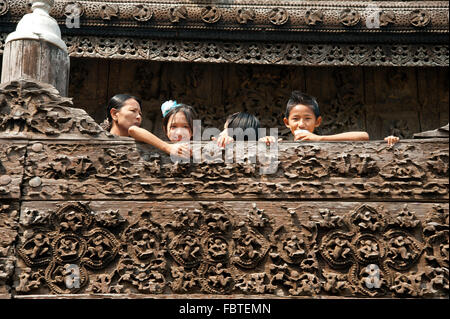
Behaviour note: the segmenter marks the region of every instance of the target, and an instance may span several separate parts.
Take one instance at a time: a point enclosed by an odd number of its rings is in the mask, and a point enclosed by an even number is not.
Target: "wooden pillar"
[[[9,82],[21,78],[25,78],[51,84],[59,91],[61,96],[68,96],[68,90],[70,63],[67,48],[61,38],[61,34],[58,23],[48,14],[53,4],[54,0],[33,0],[32,8],[33,12],[24,16],[18,24],[16,31],[10,34],[6,40],[3,57],[3,64],[1,78],[1,83]]]

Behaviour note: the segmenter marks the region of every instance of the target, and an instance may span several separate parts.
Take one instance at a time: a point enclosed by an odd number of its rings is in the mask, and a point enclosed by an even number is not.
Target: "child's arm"
[[[365,141],[369,140],[369,136],[367,132],[359,131],[348,132],[330,135],[317,135],[310,132],[306,132],[302,130],[302,131],[296,134],[294,138],[295,141],[352,141]]]
[[[188,158],[190,157],[190,150],[187,144],[170,144],[160,139],[156,136],[147,130],[136,126],[131,126],[128,131],[129,135],[138,141],[147,143],[169,154],[181,157]]]

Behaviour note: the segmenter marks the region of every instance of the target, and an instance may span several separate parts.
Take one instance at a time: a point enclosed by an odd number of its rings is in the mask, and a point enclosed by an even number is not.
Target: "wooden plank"
[[[22,75],[23,75],[32,79],[40,80],[41,78],[40,68],[41,64],[41,46],[40,41],[32,40],[18,40],[23,41],[22,58]],[[48,63],[53,63],[53,61],[48,61]]]
[[[420,106],[420,117],[421,131],[435,130],[439,122],[440,110],[440,106],[443,102],[440,97],[445,94],[446,89],[441,85],[441,81],[444,80],[439,69],[431,68],[418,68],[416,69],[418,85],[418,99]]]
[[[4,48],[2,60],[1,79],[1,83],[4,83],[9,82],[11,69],[11,62],[10,58],[11,54],[11,42],[8,42],[5,46]]]
[[[53,68],[54,80],[54,84],[53,85],[57,88],[61,95],[65,97],[68,96],[69,72],[70,68],[70,64],[68,56],[63,50],[54,46],[51,46],[51,60],[55,64]]]
[[[53,58],[51,54],[51,48],[50,44],[45,41],[40,41],[41,49],[41,54],[40,58],[38,62],[40,63],[40,81],[54,85],[54,77],[52,73],[52,68],[54,68],[57,61],[52,59]]]
[[[22,62],[23,52],[23,42],[19,40],[15,41],[12,41],[11,44],[10,51],[11,49],[10,64],[10,76],[9,81],[20,78],[21,77],[23,73],[22,68],[23,60]]]

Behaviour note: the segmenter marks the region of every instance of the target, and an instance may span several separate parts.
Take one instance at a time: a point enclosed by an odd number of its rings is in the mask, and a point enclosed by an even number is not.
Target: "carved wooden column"
[[[50,16],[49,12],[54,3],[54,0],[32,0],[32,13],[25,15],[18,24],[16,30],[7,37],[3,57],[3,65],[1,79],[2,83],[8,82],[21,78],[33,79],[42,82],[48,83],[56,87],[62,96],[68,96],[68,87],[70,63],[67,47],[61,38],[61,33],[58,25],[55,19]]]

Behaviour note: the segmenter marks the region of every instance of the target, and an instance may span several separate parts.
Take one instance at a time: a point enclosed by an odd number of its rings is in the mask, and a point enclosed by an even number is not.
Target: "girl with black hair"
[[[168,154],[186,158],[189,158],[191,152],[189,147],[186,143],[180,144],[170,144],[162,140],[147,130],[140,127],[142,120],[141,100],[136,97],[125,94],[118,94],[111,98],[107,107],[107,118],[101,125],[104,129],[117,136],[128,136],[133,138],[138,141],[147,143],[154,146]],[[168,139],[172,141],[180,141],[178,140]]]
[[[193,134],[193,121],[197,116],[196,112],[191,106],[174,101],[170,100],[165,102],[161,107],[163,118],[163,128],[164,132],[169,140],[173,142],[186,141],[192,140]]]
[[[217,141],[218,146],[223,147],[235,141],[235,140],[240,141],[252,140],[256,141],[265,142],[266,144],[270,144],[275,142],[275,138],[273,136],[269,136],[259,137],[260,122],[256,116],[243,112],[238,112],[228,116],[228,117],[224,125],[224,130],[220,134],[218,138],[213,137],[212,139]]]

